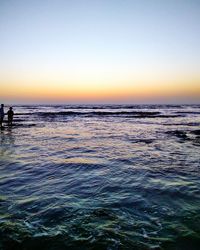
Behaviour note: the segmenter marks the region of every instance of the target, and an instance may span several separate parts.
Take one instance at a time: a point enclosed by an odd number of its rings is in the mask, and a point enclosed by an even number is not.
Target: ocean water
[[[53,106],[14,106],[15,115],[13,128],[9,127],[5,124],[5,129],[0,132],[0,249],[27,250],[97,249],[101,250],[134,249],[177,249],[184,250],[200,249],[200,105],[74,105]]]

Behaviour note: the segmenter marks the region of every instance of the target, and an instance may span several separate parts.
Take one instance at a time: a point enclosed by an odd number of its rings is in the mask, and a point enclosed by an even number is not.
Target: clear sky
[[[177,103],[200,103],[200,0],[194,0],[67,0],[0,0],[0,102],[11,103],[123,103]]]

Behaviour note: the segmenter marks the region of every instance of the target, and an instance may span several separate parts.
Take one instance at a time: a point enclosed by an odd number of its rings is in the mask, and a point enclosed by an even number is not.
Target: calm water
[[[5,124],[5,129],[0,132],[0,249],[32,249],[55,250],[70,249],[97,249],[101,250],[124,249],[200,249],[200,139],[199,135],[200,127],[200,105],[186,106],[89,106],[18,106],[14,108],[16,114],[13,128],[8,128]]]

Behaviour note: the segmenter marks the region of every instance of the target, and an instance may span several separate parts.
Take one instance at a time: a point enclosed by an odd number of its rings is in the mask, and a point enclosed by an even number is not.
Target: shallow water
[[[200,125],[200,105],[169,106],[164,105],[118,106],[114,105],[94,106],[71,106],[15,106],[15,120],[12,128],[5,126],[4,130],[0,131],[0,249],[108,249],[200,249],[200,139],[199,135]]]

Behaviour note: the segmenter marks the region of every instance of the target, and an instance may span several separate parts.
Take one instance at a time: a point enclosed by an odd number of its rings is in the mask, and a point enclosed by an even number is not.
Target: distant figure
[[[8,125],[12,126],[13,119],[14,113],[12,109],[12,107],[10,107],[7,113],[8,117]]]
[[[4,114],[5,116],[4,111],[4,104],[1,104],[0,113],[0,128],[3,129],[3,124]]]

